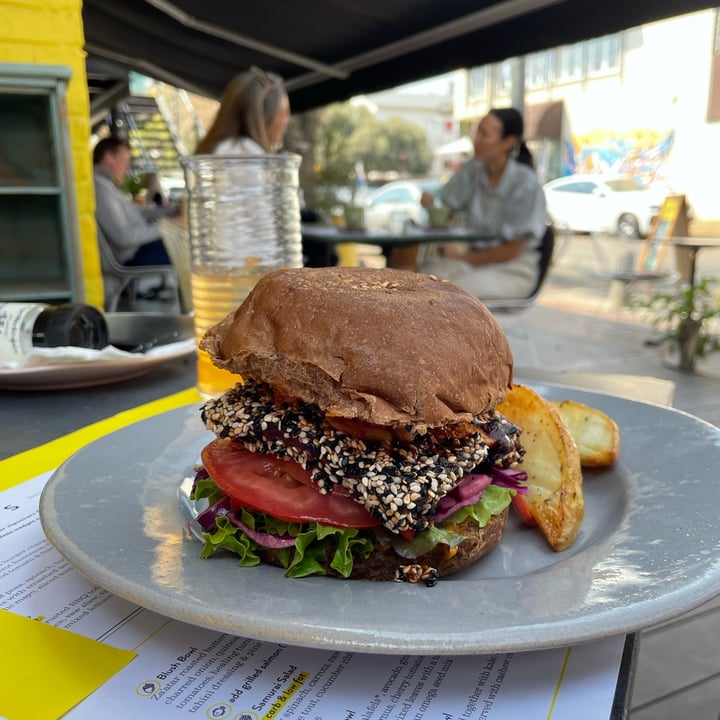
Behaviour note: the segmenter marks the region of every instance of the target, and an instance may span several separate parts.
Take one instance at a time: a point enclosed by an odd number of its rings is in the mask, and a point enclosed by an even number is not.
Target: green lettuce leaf
[[[278,557],[288,577],[304,577],[316,574],[326,574],[327,563],[345,578],[351,574],[353,566],[353,554],[367,556],[375,546],[373,534],[352,528],[337,528],[313,522],[301,524],[281,520],[257,511],[241,508],[238,512],[241,521],[253,530],[280,536],[290,535],[295,538],[295,546],[278,550]],[[229,551],[238,555],[240,565],[244,567],[257,566],[261,561],[257,553],[258,544],[249,537],[226,516],[219,515],[215,520],[215,528],[211,531],[202,533],[204,544],[199,556],[206,558],[221,550]],[[198,481],[193,497],[197,499],[204,497],[214,504],[223,494],[210,479]]]
[[[502,513],[510,504],[513,496],[517,493],[515,490],[492,484],[484,489],[481,499],[474,505],[470,505],[459,509],[445,520],[444,523],[459,523],[472,516],[480,527],[484,527],[488,522],[492,516]]]
[[[191,499],[197,500],[205,498],[208,500],[208,504],[211,505],[221,498],[224,494],[211,478],[203,478],[195,482],[193,489],[190,495]]]
[[[501,513],[510,503],[515,490],[493,485],[486,488],[480,501],[474,505],[461,508],[440,524],[417,534],[411,542],[383,530],[363,531],[351,528],[337,528],[313,522],[300,524],[284,521],[254,510],[240,509],[240,520],[251,529],[280,536],[289,535],[295,538],[295,547],[278,550],[278,556],[289,577],[303,577],[326,573],[326,564],[344,577],[349,577],[353,567],[353,554],[365,557],[370,554],[376,545],[391,542],[395,550],[401,557],[412,559],[432,550],[439,541],[455,548],[465,538],[449,529],[452,524],[460,523],[471,516],[483,528],[492,516]],[[244,567],[257,566],[261,561],[257,553],[258,545],[225,516],[219,516],[212,531],[203,533],[204,545],[200,553],[201,557],[208,557],[221,550],[228,550],[238,555],[240,565]],[[224,494],[210,478],[197,481],[193,495],[194,499],[206,498],[211,505]]]
[[[486,525],[492,516],[502,513],[510,503],[515,490],[490,484],[483,492],[483,496],[477,503],[461,508],[447,518],[441,523],[417,534],[413,540],[409,541],[393,536],[392,542],[395,552],[406,559],[414,559],[433,549],[437,543],[443,542],[452,548],[460,544],[464,540],[464,536],[457,534],[448,528],[454,524],[458,524],[471,517],[482,527]]]

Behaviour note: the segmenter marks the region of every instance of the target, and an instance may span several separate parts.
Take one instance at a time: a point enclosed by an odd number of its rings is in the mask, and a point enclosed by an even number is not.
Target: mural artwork
[[[665,180],[667,172],[667,164],[674,140],[674,131],[658,131],[647,129],[637,129],[621,133],[604,130],[596,130],[582,136],[576,135],[564,144],[563,161],[563,176],[579,173],[624,174],[640,177],[648,183]]]

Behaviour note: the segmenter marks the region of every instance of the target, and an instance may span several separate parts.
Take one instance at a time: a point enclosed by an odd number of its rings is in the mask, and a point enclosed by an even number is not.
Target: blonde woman
[[[289,99],[282,80],[278,75],[265,72],[254,66],[250,70],[240,73],[229,82],[223,94],[218,111],[211,127],[196,148],[196,154],[251,155],[275,152],[280,149],[290,117]]]

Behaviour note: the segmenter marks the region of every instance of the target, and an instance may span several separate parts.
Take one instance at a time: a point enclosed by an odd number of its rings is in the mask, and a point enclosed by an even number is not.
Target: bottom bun
[[[505,527],[509,509],[507,508],[501,513],[492,517],[484,527],[478,526],[476,522],[470,518],[451,528],[455,532],[466,537],[453,551],[447,544],[439,543],[430,551],[414,559],[402,558],[390,547],[377,549],[365,558],[356,556],[353,561],[353,570],[349,578],[377,581],[390,581],[403,578],[398,576],[398,571],[409,566],[420,566],[424,569],[433,568],[437,573],[436,577],[444,577],[455,573],[469,566],[493,549],[501,539]],[[266,564],[281,566],[275,550],[260,548],[257,552]],[[340,578],[344,577],[328,566],[326,568],[328,576]],[[425,581],[423,576],[419,581]]]

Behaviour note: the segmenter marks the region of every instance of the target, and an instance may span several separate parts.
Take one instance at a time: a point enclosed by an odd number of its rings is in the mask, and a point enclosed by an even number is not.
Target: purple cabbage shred
[[[197,523],[201,526],[203,530],[207,532],[211,530],[215,525],[216,517],[223,515],[229,515],[231,512],[231,501],[228,495],[223,495],[220,499],[203,511],[199,513],[195,519]]]
[[[230,521],[239,528],[247,535],[259,545],[265,547],[275,549],[279,549],[291,547],[295,544],[295,538],[289,535],[281,536],[256,531],[250,528],[245,524],[233,515],[230,515]]]
[[[525,484],[527,481],[527,472],[523,470],[511,469],[502,469],[494,467],[490,471],[493,483],[500,486],[515,490],[519,494],[525,494],[530,490]]]

